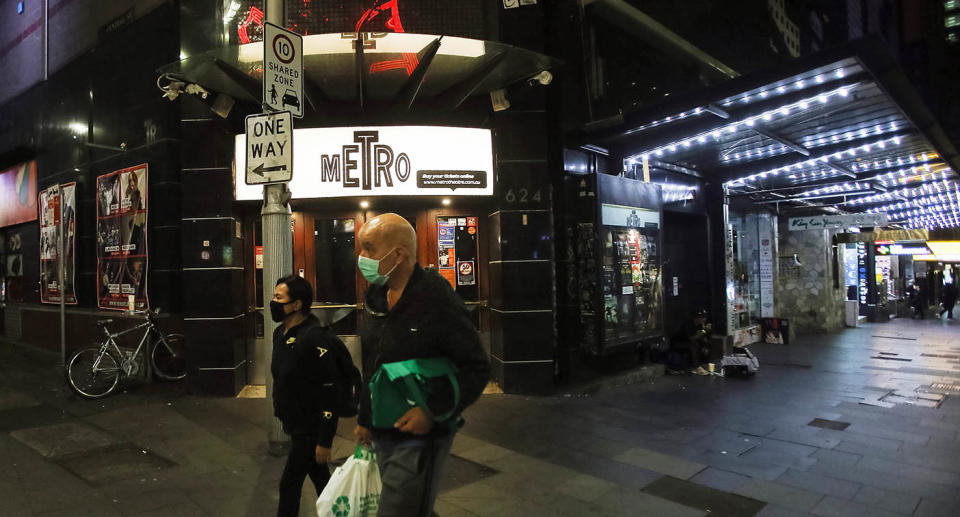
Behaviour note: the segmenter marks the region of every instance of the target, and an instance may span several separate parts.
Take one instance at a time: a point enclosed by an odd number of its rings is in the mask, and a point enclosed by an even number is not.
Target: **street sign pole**
[[[58,288],[60,295],[59,313],[60,321],[61,366],[66,364],[66,340],[65,317],[65,287],[64,283],[65,279],[64,234],[64,220],[63,216],[64,198],[64,194],[62,186],[58,186],[59,205],[56,209],[59,211],[57,252],[58,262]]]
[[[273,344],[273,334],[278,324],[272,321],[268,310],[276,280],[291,273],[293,269],[292,258],[293,251],[291,221],[291,211],[289,206],[290,192],[286,182],[263,185],[264,203],[261,211],[263,248],[263,296],[264,344],[261,364],[267,365],[266,372],[266,387],[268,442],[268,451],[273,454],[280,454],[290,440],[283,431],[281,422],[273,415],[273,380],[270,365],[272,360]],[[277,24],[283,24],[283,0],[265,0],[266,21]],[[264,41],[264,64],[269,50],[268,42]],[[265,71],[264,76],[265,82],[267,75]]]

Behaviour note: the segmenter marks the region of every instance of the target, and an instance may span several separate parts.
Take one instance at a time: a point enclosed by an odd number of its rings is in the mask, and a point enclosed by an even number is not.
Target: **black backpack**
[[[352,357],[349,351],[339,338],[327,328],[315,324],[310,330],[319,329],[334,339],[325,339],[324,342],[337,345],[331,347],[336,349],[335,354],[341,384],[338,388],[336,405],[334,411],[338,417],[353,417],[358,414],[361,396],[363,389],[362,375],[359,370],[353,363]]]
[[[353,363],[352,357],[348,349],[338,340],[336,341],[341,343],[337,355],[338,367],[343,384],[338,392],[339,394],[338,406],[336,409],[337,416],[342,417],[353,417],[358,414],[361,394],[363,390],[362,376],[359,370]]]

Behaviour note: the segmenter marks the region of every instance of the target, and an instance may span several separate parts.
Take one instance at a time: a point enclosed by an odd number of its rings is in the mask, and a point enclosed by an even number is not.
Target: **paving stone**
[[[442,515],[445,517],[475,517],[477,514],[462,508],[448,501],[442,497],[438,497],[434,506],[434,510],[438,515]]]
[[[174,465],[172,462],[143,449],[127,445],[105,449],[98,449],[81,454],[60,458],[57,463],[92,485],[103,485],[114,481],[146,475],[150,475]]]
[[[822,499],[824,495],[777,483],[759,479],[752,479],[733,492],[755,499],[804,512],[811,510]]]
[[[633,448],[612,459],[682,479],[688,479],[707,467],[706,465],[689,461],[643,448]]]
[[[626,515],[660,517],[702,517],[710,514],[705,511],[676,503],[672,501],[644,493],[636,489],[624,487],[619,487],[596,502],[597,506],[603,510],[612,511],[619,515]]]
[[[690,481],[720,490],[731,492],[751,479],[750,477],[735,473],[722,470],[712,467],[708,467],[690,479]]]
[[[803,512],[799,512],[795,510],[772,504],[768,504],[757,513],[755,517],[808,517],[810,514]]]
[[[703,510],[712,515],[722,515],[732,517],[749,517],[754,515],[766,504],[755,499],[718,490],[698,484],[668,476],[664,477],[643,488],[644,492],[691,507]]]
[[[947,502],[922,498],[914,513],[914,517],[955,517],[960,514],[960,501]]]
[[[592,476],[583,474],[579,474],[557,486],[556,490],[561,493],[575,498],[587,502],[593,501],[603,496],[617,487],[615,483]]]
[[[858,503],[887,510],[892,511],[905,515],[911,515],[917,507],[920,501],[919,497],[913,495],[867,486],[863,486],[858,492],[853,500]]]
[[[871,457],[864,457],[857,465],[860,467],[917,479],[947,485],[960,486],[960,474],[953,473],[926,468],[895,461],[886,460],[881,458]]]
[[[850,501],[833,497],[827,496],[810,512],[816,515],[827,517],[893,517],[898,515],[896,513]]]
[[[751,477],[760,479],[773,480],[780,476],[787,470],[788,466],[760,461],[754,461],[748,458],[732,456],[709,452],[694,458],[698,461],[722,470],[730,471]]]
[[[207,517],[210,515],[194,503],[181,503],[163,507],[158,509],[135,514],[127,514],[131,517]]]
[[[818,449],[813,455],[817,462],[823,464],[830,464],[851,466],[857,463],[862,457],[860,454],[858,454],[827,449]]]
[[[51,458],[83,452],[116,444],[121,441],[112,435],[94,427],[80,422],[69,422],[65,423],[17,430],[10,433],[12,437],[31,448],[44,457]]]
[[[851,482],[835,478],[828,477],[821,474],[804,472],[793,469],[789,469],[787,472],[776,480],[779,483],[793,486],[822,494],[829,495],[845,499],[852,499],[860,489],[861,485]]]
[[[762,446],[746,452],[741,457],[751,460],[775,464],[782,464],[795,469],[801,470],[805,470],[817,462],[814,458],[806,457],[799,457],[782,451],[766,449]]]
[[[32,407],[40,405],[39,401],[20,392],[6,388],[0,387],[0,412],[5,411],[10,409]]]
[[[72,418],[62,410],[45,404],[41,404],[36,406],[18,407],[0,411],[0,431],[4,432],[19,429],[49,425],[63,422]]]
[[[839,444],[841,439],[833,437],[820,435],[819,433],[813,433],[803,430],[778,429],[764,437],[820,448],[832,448]]]
[[[475,482],[493,475],[499,471],[486,466],[460,457],[454,454],[449,454],[443,465],[443,470],[438,489],[441,493],[454,488]]]

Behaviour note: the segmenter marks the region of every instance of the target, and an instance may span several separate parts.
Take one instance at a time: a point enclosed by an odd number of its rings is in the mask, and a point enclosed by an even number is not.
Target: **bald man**
[[[447,358],[456,366],[460,397],[452,418],[446,421],[435,421],[420,407],[411,408],[389,428],[373,428],[369,388],[363,393],[355,435],[358,443],[372,444],[376,452],[382,481],[381,499],[377,516],[426,517],[431,515],[443,462],[449,453],[455,432],[461,423],[460,412],[479,398],[489,378],[490,366],[466,307],[447,281],[434,270],[422,268],[416,261],[417,243],[416,232],[404,218],[395,214],[385,214],[369,220],[358,233],[360,249],[358,268],[370,285],[366,295],[366,319],[361,334],[365,357],[373,356],[373,364],[364,371],[366,379],[383,364],[420,358]],[[432,414],[443,414],[453,408],[453,393],[449,381],[431,387],[427,403]]]

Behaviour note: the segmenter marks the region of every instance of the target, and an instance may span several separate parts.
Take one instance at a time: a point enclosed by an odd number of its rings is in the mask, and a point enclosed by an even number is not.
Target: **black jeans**
[[[317,434],[297,434],[291,436],[291,446],[279,485],[279,501],[277,517],[297,517],[299,512],[302,487],[306,476],[309,475],[315,487],[318,498],[330,478],[328,464],[318,464],[315,460],[315,450],[318,438]]]

